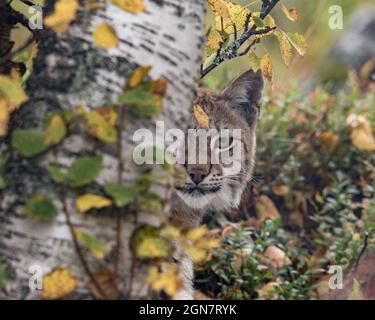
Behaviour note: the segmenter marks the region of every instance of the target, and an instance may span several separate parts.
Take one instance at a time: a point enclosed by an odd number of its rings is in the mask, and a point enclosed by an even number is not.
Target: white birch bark
[[[49,114],[61,110],[71,110],[78,105],[94,108],[108,106],[116,102],[117,96],[122,90],[127,77],[137,65],[153,65],[151,77],[155,79],[161,76],[168,80],[168,87],[162,118],[168,127],[182,127],[192,101],[201,58],[201,52],[204,39],[204,0],[163,0],[161,6],[152,0],[144,0],[146,11],[138,14],[130,14],[113,5],[108,1],[99,1],[105,4],[105,9],[90,13],[81,11],[79,23],[75,22],[61,37],[46,28],[42,31],[43,39],[40,43],[38,56],[34,64],[34,71],[27,83],[28,101],[13,116],[10,129],[42,128],[42,122]],[[85,285],[87,279],[73,247],[71,237],[62,211],[57,189],[46,172],[46,164],[57,161],[61,166],[68,166],[77,155],[96,152],[103,154],[105,166],[97,180],[98,185],[116,181],[116,159],[113,149],[81,136],[71,136],[59,147],[57,157],[50,154],[31,159],[25,159],[12,150],[7,139],[0,141],[0,151],[10,155],[6,171],[8,186],[0,196],[0,257],[7,264],[11,277],[0,297],[7,299],[40,299],[40,292],[29,290],[29,268],[33,265],[41,266],[45,274],[57,267],[68,267],[82,280],[74,298],[92,298]],[[70,192],[68,196],[68,204],[74,225],[107,243],[113,253],[103,262],[97,262],[87,256],[93,269],[110,262],[113,255],[116,236],[116,217],[112,212],[100,214],[78,214],[73,202],[76,194]],[[135,228],[144,222],[157,224],[161,220],[150,211],[136,217],[123,215],[121,279],[120,288],[124,293],[129,280],[129,270],[132,259],[128,246],[130,236]],[[35,194],[49,194],[59,211],[58,216],[48,223],[23,218],[22,211],[25,201]],[[129,122],[125,118],[125,131],[122,138],[125,143],[125,184],[134,181],[138,171],[131,167],[132,134],[137,128],[146,127],[154,128],[156,119]],[[115,28],[120,39],[120,47],[106,51],[98,49],[93,43],[91,34],[94,27],[105,21]],[[143,279],[145,274],[143,269],[137,269],[133,290],[137,298],[147,297]],[[55,1],[49,1],[50,9]]]

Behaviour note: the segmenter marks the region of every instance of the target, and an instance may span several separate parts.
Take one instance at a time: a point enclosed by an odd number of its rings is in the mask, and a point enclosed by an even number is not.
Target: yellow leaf
[[[171,225],[166,225],[160,232],[160,236],[163,237],[170,239],[176,239],[180,238],[181,234],[180,230],[177,228]]]
[[[286,35],[288,39],[291,44],[301,56],[304,56],[306,52],[306,47],[307,47],[305,39],[303,36],[297,33],[295,33],[288,32]]]
[[[260,220],[261,221],[265,221],[263,220],[270,219],[274,220],[280,218],[280,215],[275,205],[271,199],[267,196],[265,195],[261,195],[263,196],[260,196],[255,205],[256,211]]]
[[[183,246],[184,250],[191,258],[194,262],[198,263],[204,261],[207,257],[209,253],[209,250],[216,248],[219,244],[219,239],[211,237],[209,238],[203,237],[205,238],[202,238],[197,241],[195,241],[191,244],[184,243]]]
[[[260,66],[260,68],[263,74],[270,83],[272,84],[273,76],[272,62],[271,57],[269,54],[266,54],[261,57]]]
[[[288,9],[283,3],[282,5],[282,10],[287,18],[293,22],[298,20],[298,12],[296,8],[292,8]]]
[[[146,281],[151,287],[155,291],[159,292],[163,290],[172,298],[181,288],[183,284],[181,277],[179,275],[179,271],[177,265],[168,264],[164,263],[162,268],[166,270],[165,272],[159,272],[158,267],[153,266],[149,269],[148,274]]]
[[[368,120],[363,116],[362,116],[352,114],[347,117],[347,124],[350,130],[350,136],[352,144],[361,150],[366,150],[371,151],[375,150],[375,139],[372,132],[371,126]]]
[[[21,83],[21,79],[17,77],[17,74],[12,73],[11,77],[0,75],[0,137],[4,136],[7,131],[7,127],[10,115],[12,112],[28,99],[28,98],[23,89]]]
[[[275,27],[276,25],[276,23],[273,17],[271,17],[273,16],[269,14],[264,18],[263,23],[264,21],[264,26],[267,27]]]
[[[186,238],[190,240],[195,241],[205,236],[208,231],[207,227],[206,226],[202,226],[189,230],[186,236]]]
[[[113,4],[117,5],[117,6],[126,11],[132,13],[137,13],[142,12],[145,10],[145,6],[142,0],[111,0]]]
[[[200,263],[198,262],[204,261],[207,256],[207,250],[194,246],[188,246],[184,247],[184,250],[195,263]]]
[[[127,86],[130,88],[134,88],[138,86],[149,73],[152,67],[153,66],[142,66],[135,69],[129,78],[127,82]]]
[[[140,259],[161,258],[167,257],[171,255],[173,250],[169,241],[160,237],[160,230],[157,228],[149,225],[145,225],[137,229],[134,233],[131,238],[130,245],[132,251],[135,256]]]
[[[351,291],[348,297],[348,300],[365,300],[364,297],[361,286],[361,282],[359,282],[355,277],[353,280],[353,283]]]
[[[357,241],[359,241],[361,239],[361,235],[358,233],[354,233],[352,236],[352,240]]]
[[[292,47],[285,33],[281,31],[276,31],[275,34],[278,39],[279,43],[280,50],[283,61],[287,67],[288,66],[289,66],[292,56]]]
[[[112,143],[116,141],[117,137],[117,133],[113,123],[113,119],[114,115],[109,113],[114,111],[108,111],[107,116],[109,115],[108,122],[105,117],[106,115],[104,109],[100,109],[94,111],[88,112],[84,112],[83,115],[84,116],[88,126],[88,132],[92,135],[96,137],[105,142]]]
[[[2,96],[8,103],[8,108],[9,112],[12,112],[28,99],[28,98],[22,87],[21,79],[13,78],[8,77],[0,74],[0,93]]]
[[[218,31],[214,30],[209,33],[206,46],[208,55],[212,54],[212,53],[217,51],[220,47],[220,45],[222,41],[222,37],[220,33]]]
[[[229,17],[223,17],[223,23],[224,31],[229,34],[233,34],[234,32],[234,28],[233,26],[235,23],[237,31],[239,31],[244,28],[245,23],[247,17],[250,12],[246,7],[242,7],[241,5],[235,4],[228,2],[226,2],[226,6],[229,12]],[[221,17],[218,13],[216,16],[216,29],[221,32],[222,30],[221,21]]]
[[[98,209],[109,206],[113,203],[112,202],[111,200],[107,198],[93,194],[86,194],[82,196],[81,196],[76,199],[76,205],[79,211],[82,213],[92,209]]]
[[[9,119],[9,114],[8,103],[1,93],[0,94],[0,137],[4,136],[5,135],[7,131],[7,127]]]
[[[55,12],[45,18],[44,23],[47,27],[52,28],[55,32],[59,33],[63,33],[68,29],[70,24],[76,17],[76,15],[79,5],[77,0],[59,0],[55,5]]]
[[[116,107],[107,107],[105,108],[101,108],[94,110],[97,112],[113,127],[116,124],[117,120],[117,112]]]
[[[61,116],[57,115],[54,115],[51,119],[47,128],[44,134],[44,141],[46,145],[49,145],[59,143],[65,136],[67,132],[66,126],[64,121]]]
[[[136,256],[141,259],[144,258],[148,259],[153,258],[165,258],[171,255],[171,249],[168,243],[162,239],[154,237],[146,237],[140,242],[136,248]]]
[[[116,32],[112,26],[111,26],[107,23],[102,23],[95,28],[93,32],[93,36],[95,44],[99,47],[104,49],[108,49],[117,48],[119,44],[119,41]]]
[[[210,234],[206,226],[203,226],[189,230],[186,234],[182,242],[182,246],[187,254],[191,257],[194,262],[200,262],[204,260],[208,255],[210,249],[217,247],[219,243],[219,239]]]
[[[202,108],[202,107],[198,105],[194,105],[193,110],[195,118],[199,125],[200,127],[208,129],[209,127],[209,118],[208,116]]]
[[[57,268],[47,275],[43,277],[43,288],[42,297],[45,299],[58,299],[63,297],[71,293],[76,287],[78,283],[78,279],[73,276],[68,268]]]
[[[225,18],[229,18],[229,11],[227,6],[227,2],[222,0],[207,0],[208,3],[213,12],[217,13],[220,17]]]
[[[36,41],[29,46],[29,48],[25,49],[25,53],[27,56],[28,57],[24,59],[26,60],[23,60],[26,66],[27,70],[33,70],[33,67],[36,56],[37,58],[38,50],[38,45]]]

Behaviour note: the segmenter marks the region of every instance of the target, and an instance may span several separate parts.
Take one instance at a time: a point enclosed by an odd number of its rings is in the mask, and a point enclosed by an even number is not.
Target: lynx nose
[[[197,165],[189,167],[188,166],[187,171],[188,173],[193,182],[198,185],[199,183],[203,181],[205,177],[209,174],[209,166],[200,166]]]

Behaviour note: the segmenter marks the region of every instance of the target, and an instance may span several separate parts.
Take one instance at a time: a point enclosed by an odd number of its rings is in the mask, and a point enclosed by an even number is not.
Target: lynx
[[[223,129],[241,129],[241,139],[230,136],[227,142],[230,152],[234,145],[238,144],[240,152],[232,155],[233,162],[239,164],[240,170],[233,171],[222,164],[202,163],[193,164],[185,163],[187,181],[182,185],[176,186],[172,199],[172,205],[174,218],[185,226],[190,227],[199,225],[203,217],[208,211],[213,209],[221,211],[238,206],[243,192],[253,172],[256,141],[256,125],[260,110],[259,104],[263,87],[263,80],[260,71],[256,72],[249,70],[230,82],[228,86],[221,92],[212,92],[205,89],[199,89],[193,105],[199,105],[209,118],[209,127],[204,130],[215,129],[219,131]],[[185,288],[178,293],[177,299],[191,299],[193,292],[191,281],[193,277],[193,268],[190,259],[186,256],[180,263],[185,284]],[[198,129],[202,127],[193,114],[188,128]],[[197,153],[201,152],[202,148],[198,146]],[[219,148],[221,143],[219,138]]]

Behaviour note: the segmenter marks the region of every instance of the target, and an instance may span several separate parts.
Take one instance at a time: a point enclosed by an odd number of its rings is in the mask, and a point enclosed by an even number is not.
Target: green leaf
[[[104,187],[105,192],[114,199],[116,206],[121,207],[126,205],[130,203],[134,200],[141,190],[139,187],[126,187],[119,185],[113,184],[109,183],[111,184],[106,184]]]
[[[64,182],[66,178],[66,174],[62,172],[58,166],[56,165],[49,165],[47,168],[49,175],[54,182],[57,183],[62,183]]]
[[[171,256],[172,250],[171,245],[165,240],[160,237],[160,231],[158,228],[148,225],[146,225],[136,230],[131,239],[130,243],[131,249],[133,253],[137,258],[141,259],[164,258]]]
[[[287,32],[287,36],[289,41],[296,50],[301,56],[304,56],[306,52],[306,46],[307,48],[306,42],[304,37],[298,33],[295,33]]]
[[[0,262],[0,289],[2,289],[7,281],[9,276],[8,273],[8,269],[7,271],[6,265]]]
[[[260,17],[256,16],[252,16],[252,20],[253,20],[255,25],[260,28],[264,27],[265,26],[265,22]]]
[[[77,228],[76,229],[75,227],[74,232],[80,244],[87,248],[93,255],[95,257],[98,259],[103,259],[107,253],[107,247],[105,243],[93,236],[83,232]]]
[[[57,213],[57,210],[50,199],[47,196],[43,195],[37,195],[33,197],[27,202],[27,203],[24,209],[24,212],[27,218],[37,218],[41,220],[49,220],[53,218]]]
[[[62,117],[58,115],[53,115],[49,121],[48,126],[44,134],[44,141],[46,145],[56,144],[60,142],[65,136],[67,132],[67,129],[64,121]]]
[[[163,199],[157,194],[153,192],[147,191],[143,191],[141,195],[143,200],[146,202],[151,201],[157,201],[161,202]]]
[[[0,155],[0,190],[5,188],[7,181],[6,183],[5,172],[5,166],[7,161],[7,157],[3,155]]]
[[[353,282],[352,290],[350,293],[348,297],[349,300],[362,300],[364,299],[363,294],[361,287],[361,286],[360,282],[356,279],[354,277]]]
[[[99,156],[85,156],[77,159],[69,169],[67,173],[67,180],[70,186],[75,187],[86,185],[94,181],[96,177],[102,169],[102,158]]]
[[[269,14],[264,18],[263,22],[264,21],[265,26],[269,27],[273,27],[277,25],[276,24],[274,18]]]
[[[269,27],[273,27],[277,25],[276,24],[275,21],[271,15],[268,15],[263,19],[260,18],[259,13],[253,13],[252,18],[251,18],[256,26],[259,28]]]
[[[141,87],[137,87],[137,88],[127,91],[119,96],[118,99],[119,102],[129,108],[136,115],[142,117],[150,117],[154,115],[159,114],[162,110],[162,98],[149,92]]]
[[[22,155],[26,157],[30,157],[35,155],[45,150],[46,148],[43,135],[35,131],[29,130],[17,130],[12,133],[12,140],[11,142],[13,147]]]

